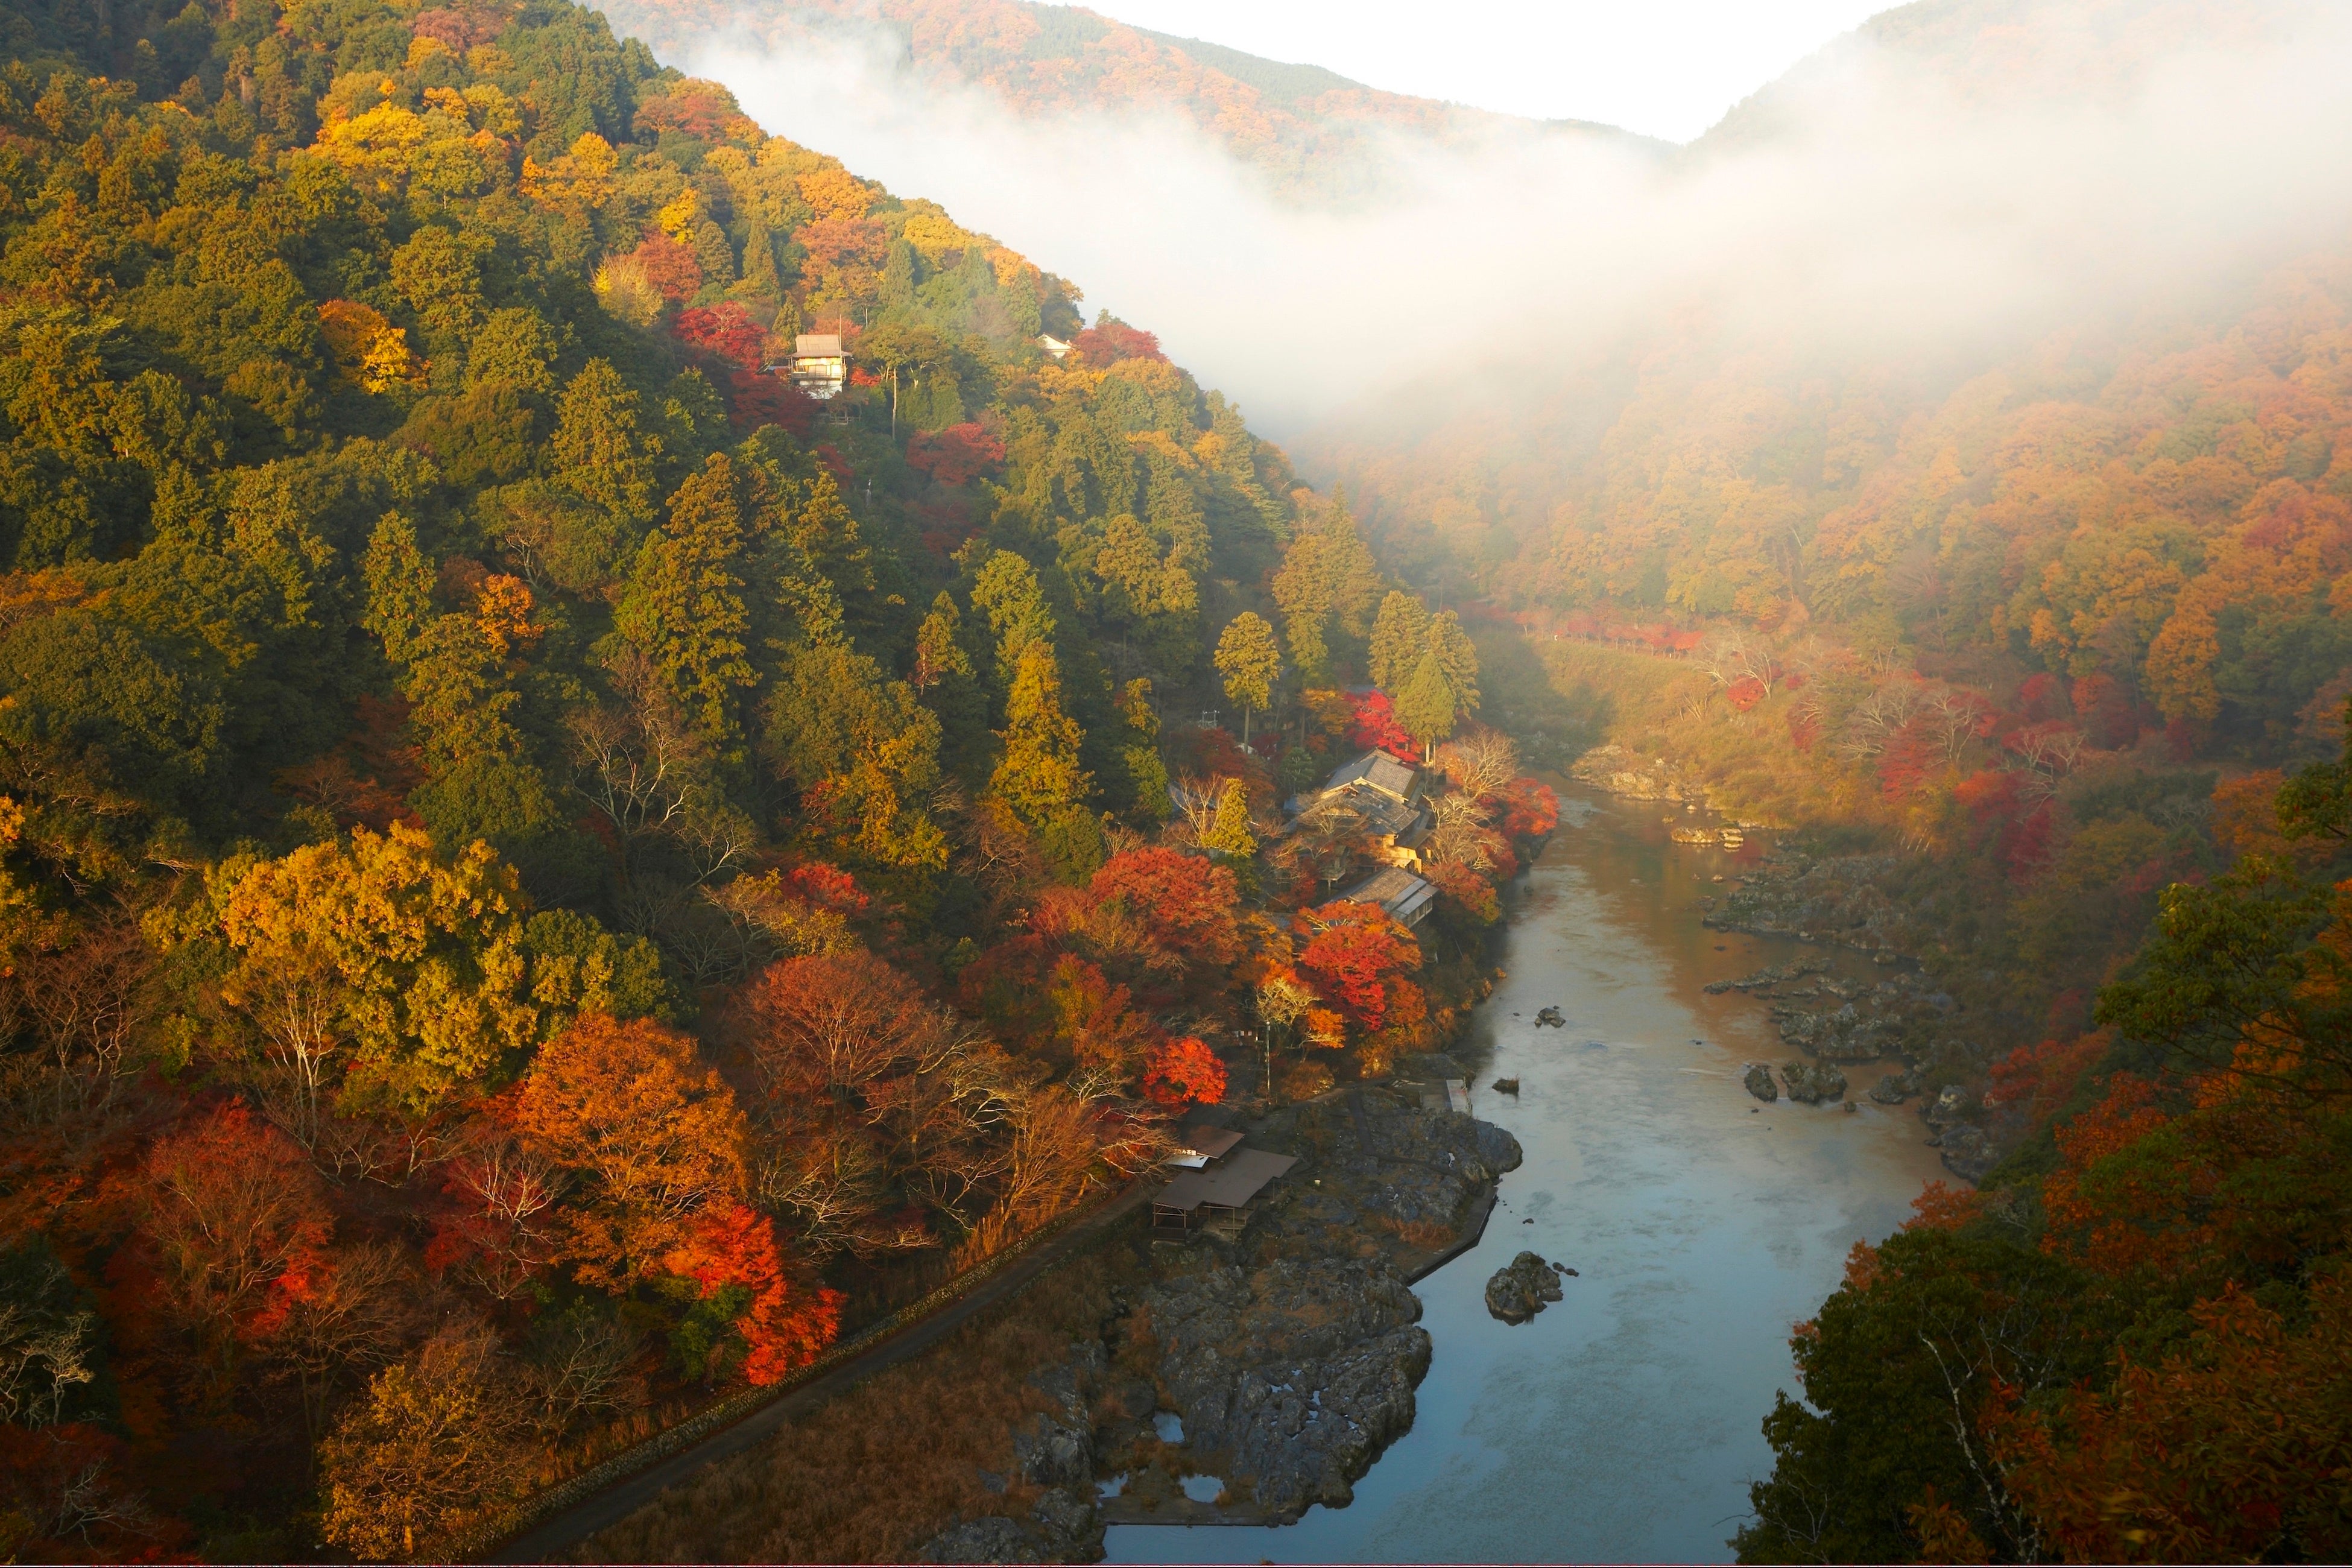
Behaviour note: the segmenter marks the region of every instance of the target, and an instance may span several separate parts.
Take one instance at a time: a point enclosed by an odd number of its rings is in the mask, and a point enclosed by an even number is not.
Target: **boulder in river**
[[[1538,1012],[1535,1021],[1538,1026],[1565,1027],[1565,1019],[1560,1008],[1556,1005],[1548,1005]]]
[[[1490,1314],[1500,1320],[1514,1324],[1527,1321],[1541,1310],[1546,1303],[1562,1300],[1559,1266],[1547,1262],[1533,1251],[1521,1251],[1512,1262],[1493,1275],[1486,1287],[1486,1300]]]
[[[1742,1079],[1747,1090],[1757,1099],[1769,1103],[1777,1101],[1780,1097],[1778,1087],[1769,1068],[1762,1064],[1754,1064],[1748,1069]]]
[[[1972,1184],[1979,1183],[2000,1160],[2001,1152],[1984,1130],[1962,1123],[1944,1132],[1940,1140],[1943,1163],[1953,1173]]]
[[[1793,1060],[1784,1064],[1782,1073],[1791,1100],[1809,1105],[1843,1100],[1847,1092],[1848,1081],[1843,1072],[1829,1065]]]
[[[1520,1081],[1517,1077],[1505,1079],[1496,1079],[1490,1086],[1497,1092],[1516,1097],[1519,1092]]]
[[[1951,1084],[1944,1087],[1932,1102],[1922,1106],[1921,1116],[1932,1123],[1945,1123],[1958,1121],[1966,1115],[1969,1108],[1968,1093],[1962,1085]]]

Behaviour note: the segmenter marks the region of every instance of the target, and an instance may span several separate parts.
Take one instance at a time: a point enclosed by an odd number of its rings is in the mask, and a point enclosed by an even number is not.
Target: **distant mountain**
[[[1573,121],[1538,121],[1370,88],[1319,67],[1273,61],[1223,46],[1138,28],[1080,7],[1008,0],[612,0],[602,6],[618,27],[648,39],[665,58],[684,55],[714,38],[739,35],[779,49],[814,38],[882,35],[898,40],[907,67],[923,79],[983,85],[1023,113],[1046,113],[1078,110],[1167,110],[1183,115],[1297,195],[1345,195],[1377,183],[1384,143],[1399,135],[1460,148],[1496,135],[1583,133],[1664,150],[1669,145],[1611,127]]]
[[[2321,0],[1920,0],[1883,12],[1829,44],[1738,105],[1697,143],[1694,151],[1749,144],[1780,134],[1868,57],[1931,71],[1938,86],[1961,100],[1979,104],[2029,100],[2080,103],[2138,84],[2152,67],[2189,48],[2228,48],[2292,37],[2326,15]]]

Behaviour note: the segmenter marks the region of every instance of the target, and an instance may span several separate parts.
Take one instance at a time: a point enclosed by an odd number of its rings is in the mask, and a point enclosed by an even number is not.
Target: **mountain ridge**
[[[1454,149],[1512,134],[1583,135],[1662,153],[1670,144],[1591,121],[1532,120],[1369,87],[1320,67],[1275,61],[1221,45],[1135,26],[1080,7],[1037,4],[1034,0],[783,0],[747,7],[716,0],[614,0],[604,8],[625,29],[675,56],[687,56],[721,37],[745,37],[775,51],[809,40],[887,37],[896,41],[900,64],[926,82],[977,85],[1024,116],[1086,110],[1177,111],[1293,196],[1353,198],[1380,189],[1389,137]]]

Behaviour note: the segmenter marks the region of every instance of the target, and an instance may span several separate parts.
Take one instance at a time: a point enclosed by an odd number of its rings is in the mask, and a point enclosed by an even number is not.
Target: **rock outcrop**
[[[1341,1507],[1352,1500],[1352,1487],[1382,1448],[1412,1426],[1415,1387],[1428,1368],[1431,1341],[1418,1324],[1422,1305],[1385,1258],[1281,1259],[1250,1271],[1203,1256],[1204,1268],[1151,1288],[1142,1303],[1162,1348],[1161,1380],[1177,1405],[1189,1447],[1219,1455],[1225,1475],[1248,1480],[1257,1506],[1273,1514],[1292,1518],[1315,1502]]]
[[[1284,1152],[1313,1151],[1261,1199],[1245,1241],[1255,1258],[1353,1256],[1364,1238],[1451,1237],[1465,1223],[1474,1199],[1492,1190],[1496,1177],[1518,1166],[1523,1152],[1507,1131],[1463,1113],[1428,1109],[1384,1090],[1363,1089],[1278,1110],[1251,1132],[1251,1144]]]
[[[1621,797],[1639,800],[1698,801],[1705,797],[1700,785],[1683,777],[1677,768],[1665,758],[1643,759],[1612,743],[1588,751],[1570,766],[1571,776]]]
[[[1495,1272],[1486,1286],[1485,1300],[1490,1314],[1506,1322],[1516,1324],[1528,1321],[1542,1310],[1546,1304],[1563,1300],[1560,1267],[1548,1262],[1535,1253],[1523,1250],[1507,1265]]]
[[[1768,1066],[1755,1063],[1748,1068],[1743,1078],[1743,1083],[1748,1091],[1758,1100],[1769,1103],[1777,1102],[1780,1097],[1779,1089]]]
[[[1037,1545],[1014,1520],[996,1514],[960,1521],[931,1538],[919,1553],[922,1562],[937,1563],[1036,1563],[1044,1561]]]
[[[1790,1100],[1810,1105],[1843,1100],[1848,1089],[1848,1081],[1843,1072],[1826,1064],[1792,1060],[1783,1064],[1782,1074]]]
[[[924,1544],[925,1560],[1003,1563],[1098,1561],[1105,1518],[1173,1522],[1292,1521],[1316,1503],[1342,1507],[1382,1448],[1410,1429],[1431,1346],[1409,1279],[1473,1237],[1489,1212],[1498,1175],[1519,1165],[1523,1153],[1507,1131],[1464,1114],[1424,1107],[1416,1096],[1369,1086],[1286,1108],[1246,1128],[1249,1145],[1296,1155],[1299,1162],[1256,1201],[1238,1234],[1196,1234],[1179,1247],[1134,1241],[1147,1282],[1122,1288],[1116,1315],[1062,1363],[1031,1378],[1048,1407],[1014,1429],[1011,1474],[982,1479],[1007,1505],[1002,1514],[962,1521]],[[1460,1077],[1460,1065],[1437,1057],[1413,1062],[1416,1069]],[[1547,1268],[1551,1300],[1559,1300],[1558,1273]]]

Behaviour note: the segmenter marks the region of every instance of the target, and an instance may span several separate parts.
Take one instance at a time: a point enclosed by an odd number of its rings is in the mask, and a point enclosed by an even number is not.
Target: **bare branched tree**
[[[307,1431],[315,1436],[321,1431],[330,1402],[351,1377],[361,1377],[397,1358],[414,1323],[416,1305],[415,1278],[402,1249],[389,1244],[369,1241],[346,1249],[315,1275],[306,1290],[292,1295],[264,1348],[273,1373],[296,1384]]]
[[[0,1419],[29,1430],[62,1421],[74,1390],[94,1382],[98,1331],[97,1315],[83,1307],[69,1274],[57,1259],[37,1250],[8,1259],[16,1274],[0,1303]]]
[[[1696,662],[1717,685],[1726,688],[1750,678],[1761,683],[1767,697],[1772,693],[1786,671],[1769,643],[1749,632],[1734,628],[1717,632],[1700,649]]]
[[[1516,743],[1500,731],[1481,724],[1438,749],[1435,761],[1457,792],[1474,801],[1486,801],[1498,795],[1519,774],[1521,763]]]
[[[1877,757],[1894,737],[1916,715],[1927,700],[1925,689],[1919,682],[1906,678],[1881,681],[1847,713],[1844,732],[1839,742],[1839,750],[1852,761],[1865,762]]]
[[[43,1067],[34,1077],[46,1080],[46,1110],[53,1117],[107,1110],[131,1070],[129,1049],[139,1018],[139,994],[152,962],[134,921],[117,915],[79,930],[63,921],[54,922],[20,953],[9,973],[0,978],[1,1004],[17,1027],[27,1030],[42,1049]]]
[[[1993,711],[1981,695],[1963,689],[1940,686],[1935,689],[1925,705],[1925,714],[1933,728],[1945,763],[1957,765],[1970,742],[1982,735]]]
[[[2005,738],[2005,744],[2026,763],[2027,793],[2044,799],[2054,794],[2063,781],[2075,770],[2089,749],[2087,738],[2074,726],[2059,721],[2030,726]]]
[[[523,1292],[556,1256],[554,1206],[561,1194],[558,1173],[551,1158],[494,1124],[476,1123],[466,1143],[449,1162],[447,1175],[450,1191],[468,1204],[468,1237],[473,1243],[463,1269],[488,1291],[503,1301]]]
[[[646,1394],[634,1366],[644,1340],[633,1326],[582,1306],[540,1320],[517,1369],[519,1382],[536,1402],[536,1426],[543,1438],[559,1440],[584,1421],[616,1415],[643,1405]]]
[[[263,1109],[271,1121],[308,1152],[319,1149],[323,1130],[326,1093],[348,1041],[343,1027],[348,988],[333,961],[312,943],[273,953],[268,963],[247,962],[224,987],[223,997],[250,1017],[262,1037],[270,1069],[259,1088]]]
[[[607,666],[618,701],[575,710],[565,721],[572,741],[572,789],[609,823],[623,847],[625,862],[633,868],[638,846],[679,831],[697,806],[719,794],[707,781],[709,749],[641,651],[630,647],[614,657]]]

